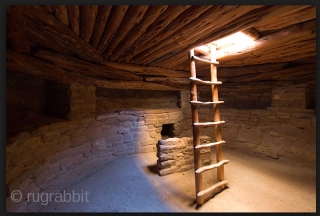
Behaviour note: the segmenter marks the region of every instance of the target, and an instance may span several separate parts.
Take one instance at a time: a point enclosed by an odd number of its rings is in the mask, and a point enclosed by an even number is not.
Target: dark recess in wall
[[[162,136],[161,139],[165,139],[174,137],[174,125],[172,124],[164,124],[162,125],[161,136]]]

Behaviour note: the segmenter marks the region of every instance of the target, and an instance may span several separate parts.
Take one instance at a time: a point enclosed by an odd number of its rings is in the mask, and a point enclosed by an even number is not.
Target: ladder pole
[[[217,80],[217,69],[216,65],[210,64],[211,83],[212,82],[216,82]],[[213,104],[214,121],[220,121],[220,113],[219,104]],[[216,148],[216,159],[218,163],[223,160],[222,145],[217,145]],[[220,125],[215,125],[214,127],[215,133],[215,137],[217,142],[222,141],[222,138]],[[221,181],[224,180],[224,166],[221,166],[217,168],[217,181]],[[212,85],[212,101],[214,101],[214,102],[219,100],[218,95],[218,89],[217,85]],[[216,49],[215,45],[211,44],[210,45],[210,51],[211,61],[216,61]],[[225,185],[221,185],[221,189],[224,189]]]
[[[196,105],[191,105],[192,117],[193,137],[194,159],[194,169],[195,171],[200,168],[201,168],[201,154],[200,149],[194,148],[199,145],[200,145],[200,140],[199,127],[194,126],[193,123],[199,123],[199,113],[198,106]],[[201,206],[204,202],[204,197],[202,196],[198,196],[198,192],[200,192],[203,188],[202,177],[202,173],[195,173],[195,180],[196,198],[196,202]],[[189,51],[190,70],[190,74],[191,78],[196,78],[196,68],[194,59],[192,58],[194,55],[194,49],[193,49]],[[197,101],[197,86],[195,82],[190,81],[190,97],[191,101]]]

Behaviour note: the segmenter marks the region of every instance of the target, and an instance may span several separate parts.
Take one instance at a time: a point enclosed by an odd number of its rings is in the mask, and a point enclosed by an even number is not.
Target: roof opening
[[[217,59],[229,55],[251,51],[254,49],[255,44],[255,40],[257,40],[260,36],[259,32],[252,28],[248,28],[250,29],[243,30],[218,40],[213,41],[208,44],[201,46],[197,47],[196,51],[200,52],[200,54],[204,55],[203,58],[209,57],[209,45],[210,43],[216,46],[217,51],[216,56]]]

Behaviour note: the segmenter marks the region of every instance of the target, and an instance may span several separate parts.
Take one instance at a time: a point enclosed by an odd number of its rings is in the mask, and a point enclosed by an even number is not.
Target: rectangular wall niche
[[[165,139],[174,137],[174,124],[172,123],[170,124],[163,124],[162,126],[161,135],[161,139],[163,140]]]
[[[46,79],[44,88],[46,105],[45,108],[45,115],[63,119],[67,119],[67,116],[70,111],[70,97],[71,93],[70,89],[70,85],[56,82],[51,80],[47,80]]]

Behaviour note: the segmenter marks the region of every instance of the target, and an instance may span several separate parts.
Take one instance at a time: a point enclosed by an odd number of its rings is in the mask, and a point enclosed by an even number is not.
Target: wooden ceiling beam
[[[268,73],[255,73],[245,74],[237,76],[231,77],[229,78],[229,82],[234,83],[249,82],[253,81],[274,80],[296,80],[300,79],[307,80],[315,80],[316,78],[316,64],[304,64],[302,65],[295,66],[291,67],[288,67],[278,70],[269,71]]]
[[[270,63],[268,64],[262,64],[252,65],[237,67],[218,67],[217,74],[218,72],[218,77],[229,77],[239,76],[244,74],[257,73],[255,74],[262,73],[267,73],[271,71],[283,69],[289,65],[289,63]],[[198,70],[196,74],[200,77],[206,77],[210,78],[210,72],[209,74],[208,69],[206,70]]]
[[[25,19],[24,19],[21,6],[6,6],[6,42],[7,48],[15,50],[22,53],[30,53],[30,44],[26,36],[27,31]]]
[[[302,23],[296,24],[285,28],[279,31],[262,37],[252,42],[252,47],[250,47],[246,50],[241,51],[241,53],[251,52],[250,53],[254,52],[254,50],[262,50],[263,48],[267,49],[272,50],[277,47],[281,44],[295,43],[295,42],[300,40],[302,35],[303,37],[304,35],[308,36],[312,35],[312,32],[316,30],[316,19]],[[217,51],[217,58],[220,59],[228,58],[230,55],[224,57],[224,49],[221,49]],[[229,53],[232,55],[239,55],[240,53],[236,52],[237,53]]]
[[[53,5],[52,7],[54,16],[62,23],[66,25],[67,26],[69,26],[69,19],[68,10],[66,5]]]
[[[82,38],[85,42],[89,43],[94,27],[97,14],[98,10],[98,5],[80,5],[80,38]]]
[[[237,9],[232,12],[234,18],[230,19],[224,19],[218,23],[213,24],[208,26],[210,28],[204,28],[201,34],[197,34],[192,37],[187,37],[184,42],[184,46],[178,48],[171,43],[166,45],[167,49],[167,53],[162,56],[158,56],[158,59],[153,60],[149,65],[168,68],[173,68],[183,62],[188,53],[191,48],[203,45],[230,35],[237,32],[248,28],[252,26],[254,22],[263,18],[266,14],[271,13],[276,9],[276,6],[263,6],[255,5],[251,10],[246,6],[241,7],[237,10],[243,11],[240,13],[236,13]],[[169,51],[170,46],[176,47],[175,51]],[[166,49],[163,46],[162,49]],[[217,20],[222,20],[220,19],[217,18]]]
[[[78,37],[80,33],[80,12],[79,5],[69,5],[67,6],[68,10],[69,20],[71,28],[76,34]]]
[[[316,42],[315,38],[316,30],[316,19],[306,22],[293,25],[274,33],[264,36],[253,42],[252,47],[248,47],[248,49],[243,50],[240,52],[232,52],[225,49],[221,49],[217,51],[217,58],[223,67],[226,63],[230,66],[234,66],[246,64],[250,60],[251,64],[256,64],[257,62],[264,63],[272,61],[274,62],[287,61],[291,61],[296,60],[300,58],[305,58],[310,56],[302,54],[316,51]],[[263,52],[263,55],[259,54]],[[283,57],[283,60],[279,59]],[[227,55],[224,53],[228,53]]]
[[[127,40],[122,40],[122,41],[114,50],[109,58],[110,61],[113,61],[118,60],[118,57],[123,54],[125,50],[129,47],[136,41],[144,34],[145,34],[148,27],[169,7],[169,5],[150,5],[144,16],[144,17],[138,25],[133,28],[132,29],[132,30],[127,34],[131,36],[125,39]]]
[[[51,44],[53,40],[64,46],[64,48],[69,50],[79,57],[81,59],[90,62],[98,63],[101,62],[102,58],[96,50],[90,45],[77,36],[70,28],[60,22],[53,16],[49,14],[45,11],[43,7],[37,6],[23,6],[23,10],[26,20],[34,24],[38,30],[34,29],[33,34],[35,40],[38,38],[44,42],[48,42],[47,46],[50,47],[54,46],[56,44]]]
[[[43,5],[43,6],[49,13],[53,13],[53,10],[52,5]]]
[[[102,61],[101,64],[102,64],[109,67],[114,69],[128,71],[141,76],[158,76],[167,77],[184,78],[188,78],[189,76],[189,72],[187,71],[176,71],[162,68],[147,66],[139,65],[128,63],[122,63],[107,61]]]
[[[306,22],[290,26],[283,29],[277,32],[266,35],[258,39],[253,42],[253,46],[247,49],[240,52],[230,53],[230,51],[228,55],[223,54],[227,52],[228,46],[224,50],[223,48],[217,51],[217,59],[219,62],[219,66],[223,67],[228,65],[229,66],[241,66],[245,64],[250,60],[251,62],[255,58],[262,55],[255,55],[255,53],[260,53],[262,52],[264,56],[267,56],[266,50],[260,50],[263,49],[268,49],[273,56],[279,47],[284,44],[289,44],[294,42],[298,42],[302,36],[308,36],[315,38],[310,34],[315,33],[315,19]],[[181,52],[173,56],[162,63],[152,64],[152,66],[162,67],[169,68],[173,69],[174,68],[180,69],[189,67],[187,63],[188,59],[186,58],[188,49],[183,52]],[[249,64],[257,64],[268,63],[264,61],[260,63],[256,61]],[[204,58],[209,58],[209,56],[201,56]],[[288,59],[290,61],[294,59]],[[237,61],[233,63],[232,61]],[[201,63],[198,64],[201,66]],[[246,55],[243,53],[247,53]],[[289,51],[290,49],[286,50]]]
[[[130,31],[131,29],[136,28],[136,27],[141,21],[149,6],[147,5],[133,5],[131,6],[130,6],[121,23],[115,34],[112,38],[109,44],[103,53],[103,56],[105,60],[109,59],[109,57],[113,52],[117,45],[123,40],[125,40],[125,38]]]
[[[111,12],[112,7],[111,5],[107,5],[107,6],[102,5],[100,6],[99,6],[98,10],[94,27],[93,32],[91,38],[91,43],[93,47],[97,48],[99,42],[102,34],[104,30]]]
[[[79,59],[53,52],[45,50],[40,50],[34,54],[34,56],[58,66],[65,70],[65,71],[77,73],[89,76],[94,76],[109,79],[125,80],[142,81],[143,78],[131,72],[114,68],[99,64],[95,64],[84,61],[79,60]]]
[[[90,84],[94,85],[98,87],[116,89],[134,89],[155,90],[168,90],[177,91],[181,90],[181,89],[177,87],[173,87],[157,83],[152,82],[134,81],[115,80],[99,79],[95,77],[88,76],[76,73],[68,73],[68,77],[74,81],[72,82],[76,82]]]
[[[206,12],[212,15],[212,12],[211,12],[214,7],[210,5],[205,5],[201,6],[193,6],[188,9],[182,13],[177,17],[166,27],[155,36],[142,46],[139,48],[140,52],[138,55],[133,58],[133,62],[134,61],[138,63],[142,63],[141,59],[147,61],[147,56],[156,49],[155,47],[160,44],[160,46],[164,45],[175,39],[171,36],[176,34],[173,33],[177,33],[181,36],[187,31],[191,29],[188,24],[193,21],[200,16],[201,16],[201,14]],[[174,41],[183,41],[179,39]]]
[[[182,90],[177,87],[172,86],[168,86],[158,83],[152,82],[125,80],[106,79],[99,77],[93,77],[94,73],[83,74],[74,71],[70,72],[65,70],[61,67],[55,64],[36,58],[16,52],[17,51],[7,50],[6,53],[6,66],[7,72],[16,72],[38,77],[42,79],[46,79],[51,80],[58,82],[71,84],[76,83],[92,84],[98,87],[106,88],[123,89],[134,89],[157,90],[176,90],[174,91]]]
[[[269,19],[263,20],[255,25],[255,27],[259,32],[263,32],[267,31],[268,32],[278,30],[284,28],[284,27],[307,21],[316,18],[316,6],[314,5],[283,5],[282,10],[278,10],[278,14],[274,16]]]
[[[7,49],[6,52],[6,69],[9,70],[30,75],[39,77],[45,79],[53,80],[61,82],[67,82],[71,81],[66,75],[64,70],[60,67],[49,63],[40,59],[35,58],[28,55],[21,54],[17,52]]]
[[[103,33],[100,39],[99,43],[97,47],[97,51],[100,53],[103,53],[110,42],[112,38],[116,32],[119,27],[121,22],[125,15],[129,7],[129,5],[118,5],[112,7],[111,16],[109,19],[107,26],[106,24]]]
[[[152,38],[156,37],[159,33],[177,17],[186,10],[192,6],[190,5],[180,5],[176,6],[174,5],[169,7],[150,25],[145,33],[135,42],[129,47],[125,51],[118,59],[118,61],[126,62],[130,62],[131,58],[138,54],[140,51],[140,47],[149,42]]]

